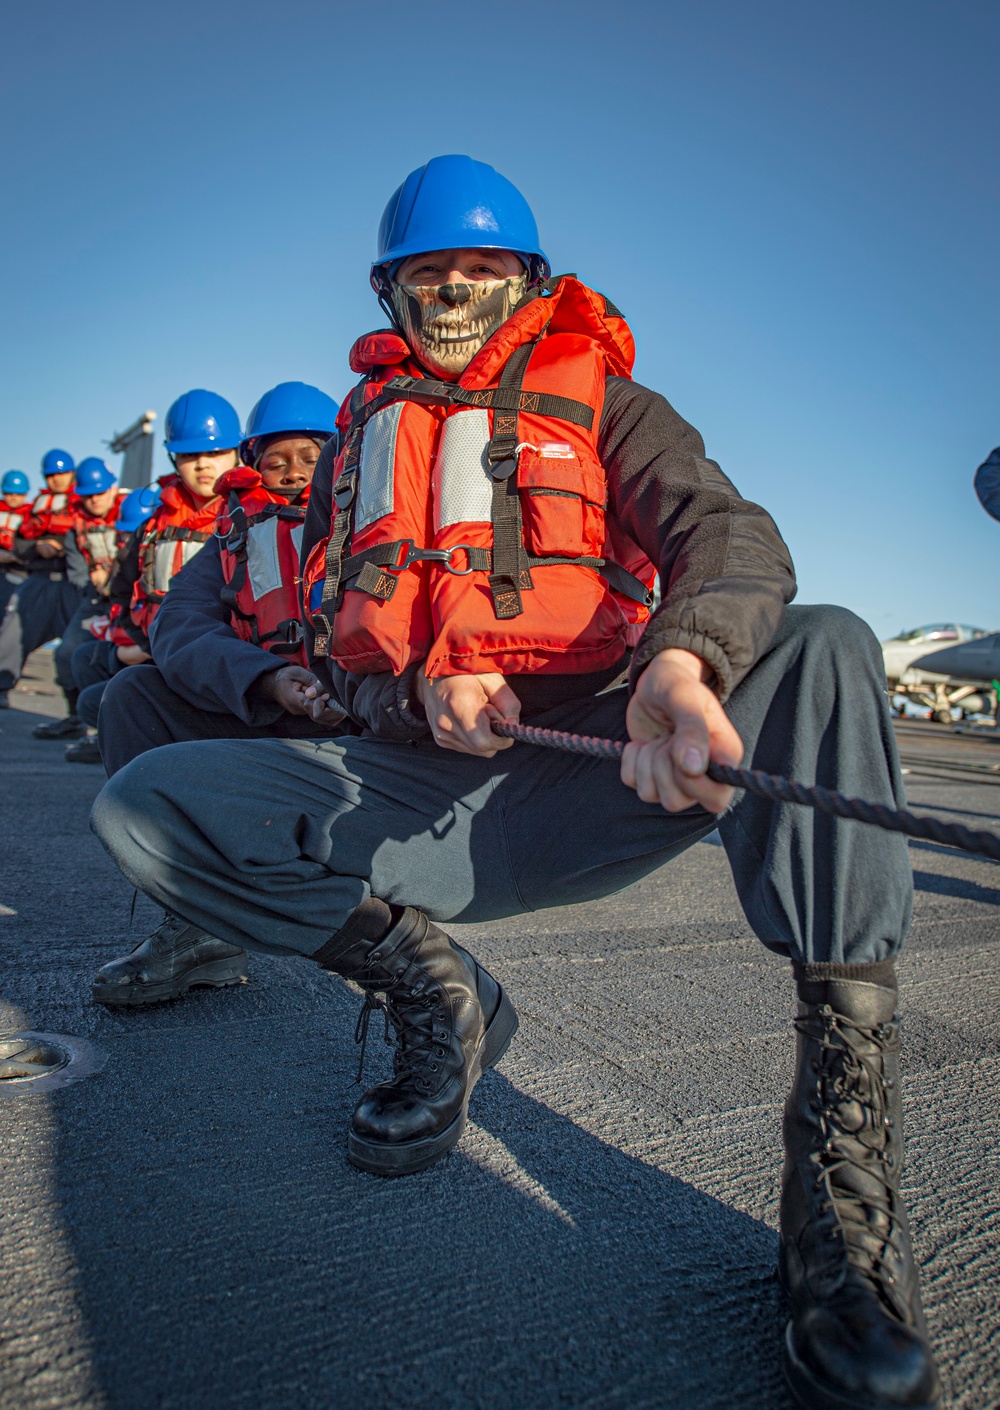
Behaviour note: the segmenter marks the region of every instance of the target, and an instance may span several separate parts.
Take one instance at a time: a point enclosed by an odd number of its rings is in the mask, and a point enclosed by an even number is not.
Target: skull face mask
[[[510,315],[525,294],[529,277],[525,273],[508,279],[428,286],[392,284],[391,300],[401,329],[415,355],[432,372],[446,378],[458,378],[483,345]]]

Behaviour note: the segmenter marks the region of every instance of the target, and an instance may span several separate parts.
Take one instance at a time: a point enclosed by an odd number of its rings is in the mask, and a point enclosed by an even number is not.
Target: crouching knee
[[[874,666],[881,676],[882,658],[881,648],[869,625],[847,608],[823,604],[806,606],[792,606],[787,611],[786,630],[790,638],[798,638],[801,645],[811,652],[819,651],[829,660],[857,661],[861,659]]]
[[[91,829],[124,870],[123,858],[134,851],[167,853],[171,847],[171,824],[177,812],[178,777],[184,770],[184,751],[186,746],[181,745],[169,750],[155,750],[140,755],[114,773],[95,800],[91,814]]]

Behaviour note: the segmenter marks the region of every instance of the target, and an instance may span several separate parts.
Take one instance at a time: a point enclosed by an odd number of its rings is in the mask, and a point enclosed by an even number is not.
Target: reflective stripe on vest
[[[82,551],[90,564],[108,564],[114,560],[116,553],[116,530],[112,524],[85,528],[79,536],[85,541]]]
[[[277,516],[271,515],[250,526],[247,543],[247,569],[251,594],[256,601],[269,593],[277,590],[284,585],[278,548],[279,520]],[[297,559],[301,551],[304,524],[300,523],[292,527],[290,535]]]
[[[181,568],[200,551],[204,543],[204,536],[182,538],[157,538],[153,546],[152,591],[158,594],[165,594],[169,589],[171,580]]]
[[[0,508],[0,548],[9,551],[13,549],[14,540],[25,514],[23,511]]]

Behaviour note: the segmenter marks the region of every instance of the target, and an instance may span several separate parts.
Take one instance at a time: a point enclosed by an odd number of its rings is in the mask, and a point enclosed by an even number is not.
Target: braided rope
[[[818,785],[809,786],[777,775],[710,762],[706,773],[712,780],[779,802],[799,804],[826,813],[1000,860],[1000,836],[992,832],[970,829],[959,823],[945,823],[934,817],[891,808],[886,805],[849,797]],[[609,760],[621,758],[624,742],[504,722],[493,722],[493,733],[518,741]]]

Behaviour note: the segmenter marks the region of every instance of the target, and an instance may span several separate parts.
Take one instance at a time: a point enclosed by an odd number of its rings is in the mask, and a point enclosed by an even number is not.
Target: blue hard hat
[[[379,226],[377,255],[372,267],[372,286],[379,288],[380,268],[413,254],[453,248],[501,249],[538,258],[544,278],[549,274],[548,260],[540,247],[536,222],[528,203],[514,185],[487,164],[463,155],[438,156],[411,173],[390,199]]]
[[[193,389],[176,399],[167,412],[165,424],[165,446],[169,454],[193,454],[235,449],[241,439],[239,417],[234,407],[222,396],[203,389]]]
[[[75,492],[82,497],[101,494],[112,488],[117,482],[116,476],[99,457],[87,457],[76,466]]]
[[[27,495],[30,491],[29,479],[24,472],[12,469],[4,473],[0,485],[0,491],[3,495],[14,494]]]
[[[73,471],[76,466],[72,456],[66,451],[59,449],[52,449],[45,453],[42,459],[41,465],[43,476],[48,476]]]
[[[116,531],[120,533],[134,532],[159,506],[161,502],[160,489],[154,486],[146,486],[132,490],[123,500],[115,526]]]
[[[300,382],[285,382],[278,385],[263,395],[251,410],[239,449],[241,458],[246,463],[252,463],[247,458],[252,452],[252,443],[260,437],[294,433],[300,436],[320,436],[327,439],[335,433],[339,405],[332,398],[314,386]]]

